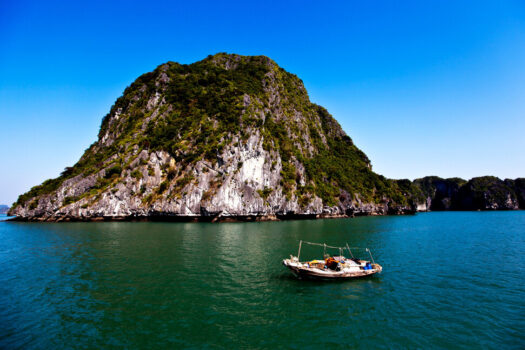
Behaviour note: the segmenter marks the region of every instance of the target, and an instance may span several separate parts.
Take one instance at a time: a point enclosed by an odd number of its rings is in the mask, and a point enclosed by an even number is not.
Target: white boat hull
[[[331,280],[340,279],[346,279],[364,277],[378,273],[382,271],[382,267],[378,264],[373,264],[371,269],[363,269],[362,266],[354,266],[350,268],[343,268],[339,271],[335,271],[327,268],[323,269],[308,266],[308,263],[304,263],[293,261],[289,259],[283,260],[283,265],[289,268],[298,278],[321,279],[327,279]]]

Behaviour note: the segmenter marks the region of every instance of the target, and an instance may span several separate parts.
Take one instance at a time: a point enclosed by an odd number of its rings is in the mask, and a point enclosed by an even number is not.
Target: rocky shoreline
[[[301,220],[330,219],[351,218],[361,216],[405,215],[415,214],[417,211],[405,211],[407,212],[390,214],[358,213],[353,215],[341,214],[286,214],[264,215],[249,215],[227,216],[193,216],[171,215],[135,216],[110,216],[78,217],[69,216],[59,217],[14,217],[7,220],[17,222],[47,222],[51,223],[64,222],[210,222],[214,223],[231,222],[251,222],[274,221]]]
[[[363,216],[415,215],[419,212],[461,211],[502,211],[525,210],[523,209],[491,209],[483,210],[479,209],[475,210],[417,210],[407,209],[400,212],[391,212],[386,214],[376,213],[333,214],[286,214],[264,215],[210,216],[195,216],[173,215],[129,216],[105,216],[83,217],[66,216],[60,217],[25,217],[15,216],[5,221],[20,222],[43,222],[48,223],[71,222],[191,222],[195,223],[200,222],[220,223],[235,222],[253,222],[276,221],[301,220],[334,219],[353,218]]]

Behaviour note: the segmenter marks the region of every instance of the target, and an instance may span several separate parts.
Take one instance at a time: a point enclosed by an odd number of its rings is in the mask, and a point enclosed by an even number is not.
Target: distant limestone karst
[[[274,61],[264,56],[244,56],[220,53],[189,65],[168,62],[141,76],[126,89],[103,119],[97,141],[92,144],[74,166],[66,168],[58,178],[48,180],[20,196],[9,212],[20,220],[52,221],[122,219],[218,220],[269,220],[291,218],[340,217],[412,213],[418,210],[505,209],[524,208],[523,179],[501,181],[496,178],[477,178],[470,181],[432,177],[415,180],[391,180],[373,172],[370,160],[352,141],[326,109],[311,102],[301,80],[278,66]]]
[[[491,176],[477,177],[468,181],[458,178],[443,179],[435,176],[430,176],[420,179],[414,180],[414,184],[422,191],[427,200],[425,204],[427,210],[437,211],[446,210],[508,210],[525,209],[525,178],[519,178],[515,180],[508,179],[502,180],[496,177]]]
[[[8,212],[9,208],[9,206],[5,205],[0,205],[0,214],[4,215],[5,214]]]

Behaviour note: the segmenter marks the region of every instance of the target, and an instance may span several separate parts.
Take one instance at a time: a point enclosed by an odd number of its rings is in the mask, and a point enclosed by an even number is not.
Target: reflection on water
[[[250,223],[197,224],[191,223],[0,223],[0,347],[70,348],[75,347],[202,347],[209,345],[220,347],[364,347],[519,347],[524,344],[525,288],[523,284],[525,255],[525,212],[489,213],[432,213],[398,217],[366,217],[353,219]],[[384,271],[380,276],[343,282],[299,281],[281,265],[282,259],[296,253],[300,239],[336,245],[370,247],[376,261],[383,265]],[[323,251],[304,249],[305,256],[320,257]]]

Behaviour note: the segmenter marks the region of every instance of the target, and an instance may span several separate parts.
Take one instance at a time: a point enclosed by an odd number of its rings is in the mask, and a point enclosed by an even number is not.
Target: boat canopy
[[[346,243],[344,247],[326,245],[328,244],[324,243],[321,243],[311,242],[300,240],[299,245],[299,247],[297,259],[299,260],[302,246],[302,243],[312,245],[324,247],[323,258],[325,254],[326,256],[326,248],[334,249],[338,249],[339,251],[340,256],[342,256],[345,249],[348,251],[352,258],[354,258],[354,256],[352,252],[352,250],[364,250],[369,253],[372,263],[375,263],[370,250],[367,248],[353,247],[349,247],[348,243]]]

